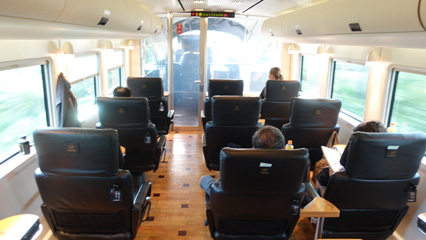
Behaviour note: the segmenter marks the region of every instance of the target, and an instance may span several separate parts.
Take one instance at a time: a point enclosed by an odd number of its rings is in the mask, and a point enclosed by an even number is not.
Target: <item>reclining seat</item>
[[[339,132],[340,127],[337,122],[341,106],[341,99],[314,99],[292,98],[290,110],[290,122],[282,126],[282,131],[286,140],[292,140],[295,148],[308,148],[311,164],[311,170],[316,162],[320,160],[323,154],[322,153],[321,146],[326,146],[327,143],[333,131]]]
[[[126,170],[119,169],[119,157],[121,153],[119,147],[118,131],[110,129],[58,128],[47,128],[34,131],[34,139],[39,167],[35,172],[35,177],[43,203],[41,209],[55,237],[61,239],[134,239],[142,219],[150,204],[146,198],[150,196],[151,188],[151,183],[145,183],[136,191],[132,192],[132,175]]]
[[[158,139],[156,125],[149,123],[149,112],[148,99],[144,98],[114,97],[115,98],[98,97],[97,102],[100,122],[97,125],[98,128],[112,128],[118,130],[120,137],[120,143],[126,150],[124,158],[124,164],[120,167],[128,170],[133,173],[141,173],[152,170],[156,171],[159,166],[159,163],[165,149],[166,136],[161,134]]]
[[[330,178],[324,197],[340,209],[340,218],[325,218],[323,236],[325,238],[351,238],[374,239],[386,239],[392,234],[408,210],[407,202],[411,194],[415,192],[419,181],[418,169],[426,150],[426,135],[420,132],[403,134],[395,133],[372,133],[358,132],[351,135],[350,142],[342,156],[341,162],[345,162],[345,171],[335,173]]]
[[[212,99],[212,121],[207,122],[204,136],[203,137],[203,151],[206,165],[209,170],[219,170],[220,166],[219,153],[223,147],[229,147],[252,148],[252,137],[255,132],[261,125],[259,122],[259,118],[261,102],[260,97],[225,96],[214,96]]]
[[[211,121],[211,98],[216,95],[235,95],[242,96],[243,94],[244,84],[243,80],[236,80],[216,79],[210,79],[208,83],[208,98],[204,102],[204,109],[201,113],[201,117],[204,130],[205,130],[205,126],[208,121]]]
[[[281,129],[283,125],[289,122],[289,111],[290,105],[292,98],[297,97],[299,93],[300,89],[300,82],[298,81],[267,80],[266,85],[266,94],[265,98],[262,102],[261,111],[261,118],[265,120],[265,125],[271,125]]]
[[[164,135],[168,134],[170,127],[173,122],[174,114],[174,110],[168,110],[168,101],[164,97],[164,93],[163,86],[161,78],[141,77],[128,77],[127,82],[128,87],[132,93],[132,97],[146,97],[149,101],[150,117],[151,121],[155,124],[160,135]]]
[[[305,193],[304,174],[309,162],[308,151],[304,149],[289,150],[267,149],[240,149],[224,148],[221,153],[220,166],[220,181],[213,184],[210,193],[210,203],[208,203],[206,212],[211,235],[215,239],[289,239],[299,218],[299,208]]]

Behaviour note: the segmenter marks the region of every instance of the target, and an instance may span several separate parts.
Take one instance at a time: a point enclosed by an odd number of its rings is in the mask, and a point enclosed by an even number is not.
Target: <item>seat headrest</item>
[[[117,130],[112,129],[66,128],[44,128],[40,129],[36,129],[33,134],[37,157],[41,171],[48,173],[70,175],[111,176],[115,175],[119,168],[119,143]]]
[[[239,126],[254,126],[258,124],[261,104],[261,100],[260,97],[253,97],[231,96],[214,96],[212,99],[212,120],[214,125]]]
[[[298,192],[305,176],[304,175],[309,162],[309,155],[307,149],[302,148],[293,150],[273,149],[243,149],[223,148],[220,154],[220,167],[221,185],[223,190],[229,192],[252,193],[266,193],[270,194],[275,193],[281,194],[286,193],[294,193]]]
[[[345,167],[347,175],[352,178],[359,179],[379,180],[392,179],[405,179],[413,177],[416,173],[425,154],[426,148],[426,135],[420,132],[412,133],[377,133],[357,132],[352,134],[345,154],[341,157],[346,157],[346,162]]]
[[[268,80],[266,83],[266,91],[265,100],[268,101],[281,101],[290,102],[292,98],[297,97],[300,90],[300,82],[298,81],[292,81],[272,80]]]
[[[97,103],[99,116],[99,120],[104,128],[106,127],[117,128],[142,127],[146,127],[149,122],[149,106],[147,98],[121,97],[115,97],[111,98],[103,97],[97,97]]]
[[[130,89],[132,93],[132,97],[145,97],[149,99],[154,99],[163,98],[164,94],[162,79],[161,78],[143,77],[128,77],[127,81],[127,85],[129,89]]]
[[[338,117],[341,107],[341,99],[315,99],[293,98],[291,102],[290,111],[290,123],[293,127],[314,128],[330,128],[334,127],[337,123]]]
[[[216,95],[238,95],[242,96],[243,94],[244,84],[243,80],[234,80],[214,79],[210,79],[208,82],[208,97],[209,99]]]

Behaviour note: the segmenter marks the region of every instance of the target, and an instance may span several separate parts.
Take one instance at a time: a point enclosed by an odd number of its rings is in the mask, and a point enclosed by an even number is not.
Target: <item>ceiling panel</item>
[[[175,13],[186,12],[202,9],[205,11],[221,11],[230,10],[238,14],[255,16],[272,17],[288,12],[307,7],[317,4],[329,1],[330,0],[179,0],[136,0],[156,14],[162,14],[171,12]]]

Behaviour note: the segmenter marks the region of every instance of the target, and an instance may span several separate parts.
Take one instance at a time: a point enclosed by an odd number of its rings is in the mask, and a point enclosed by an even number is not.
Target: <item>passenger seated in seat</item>
[[[281,131],[277,128],[272,126],[267,125],[258,129],[254,134],[252,138],[252,142],[253,148],[262,149],[284,149],[285,145],[285,139]],[[206,193],[208,196],[210,193],[210,189],[213,183],[220,181],[220,178],[215,180],[209,175],[204,175],[200,180],[200,186]]]
[[[377,121],[369,121],[360,124],[353,129],[353,132],[387,132],[387,130],[382,123],[381,123]],[[322,197],[324,193],[330,177],[329,171],[329,167],[324,167],[318,175],[317,178],[317,186],[320,190],[321,194]],[[346,147],[345,150],[342,155],[341,158],[340,162],[342,166],[345,166],[346,160],[346,156],[348,147]],[[349,141],[348,146],[350,143]]]
[[[282,75],[281,72],[280,68],[276,67],[272,67],[274,68],[271,68],[269,73],[268,80],[284,80]],[[265,99],[266,95],[266,86],[265,86],[262,91],[260,95],[261,99]]]
[[[113,96],[116,97],[131,97],[131,90],[129,88],[125,87],[124,87],[118,86],[120,87],[116,87],[113,91]]]

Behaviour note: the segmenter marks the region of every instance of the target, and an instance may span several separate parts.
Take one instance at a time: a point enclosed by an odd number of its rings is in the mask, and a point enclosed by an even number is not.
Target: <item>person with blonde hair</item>
[[[280,68],[276,67],[274,67],[270,69],[269,73],[268,80],[284,80],[282,75],[281,72]],[[260,96],[263,100],[266,96],[266,86],[265,86],[262,91],[260,95]]]

